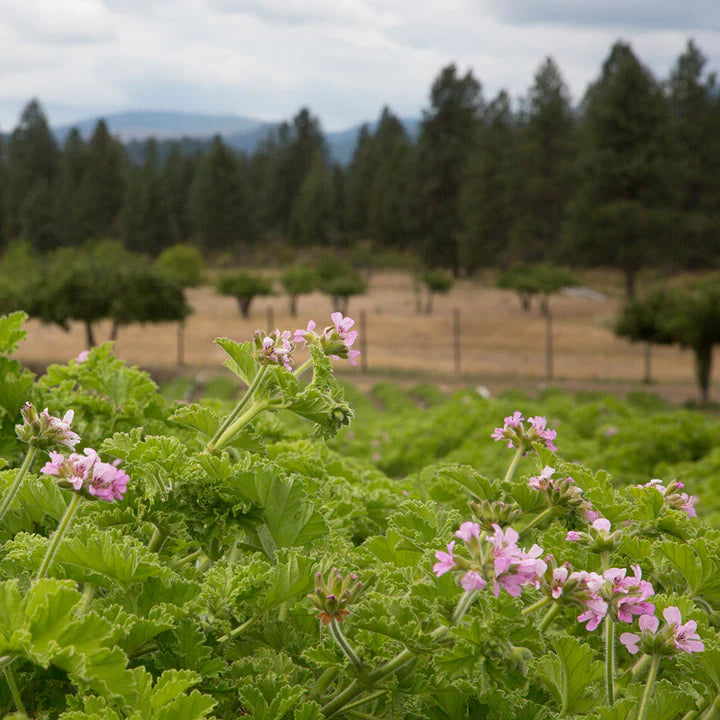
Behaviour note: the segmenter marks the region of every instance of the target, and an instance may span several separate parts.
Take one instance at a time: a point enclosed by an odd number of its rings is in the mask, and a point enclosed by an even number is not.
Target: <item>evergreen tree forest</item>
[[[616,42],[583,97],[574,105],[560,67],[549,57],[541,63],[524,96],[513,100],[505,90],[493,98],[485,97],[480,78],[451,64],[441,70],[432,84],[417,136],[412,138],[392,110],[385,106],[376,125],[363,127],[349,165],[332,164],[319,120],[307,107],[269,134],[252,154],[237,154],[218,136],[202,150],[184,141],[161,153],[155,140],[146,141],[139,164],[100,120],[88,140],[73,130],[59,146],[38,100],[29,101],[15,130],[0,143],[0,250],[19,238],[39,252],[108,239],[120,240],[128,250],[154,256],[176,243],[191,243],[209,257],[245,259],[264,248],[283,248],[273,256],[284,260],[316,247],[341,251],[369,247],[373,254],[405,253],[426,267],[468,276],[480,268],[539,263],[613,267],[624,273],[627,297],[633,298],[637,273],[650,266],[673,270],[717,268],[720,255],[720,93],[701,50],[690,40],[665,79],[655,77],[626,42]]]

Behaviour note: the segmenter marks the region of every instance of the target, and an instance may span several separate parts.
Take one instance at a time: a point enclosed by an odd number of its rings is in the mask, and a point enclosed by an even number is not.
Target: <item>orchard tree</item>
[[[665,151],[666,123],[665,104],[659,87],[648,69],[643,66],[626,43],[619,42],[614,45],[598,79],[588,90],[583,104],[582,143],[579,186],[573,205],[567,235],[568,251],[581,260],[595,264],[607,264],[621,269],[624,274],[627,299],[634,298],[636,277],[640,269],[664,257],[668,250],[667,216],[664,207],[666,180],[663,169],[663,155]]]
[[[253,275],[245,271],[236,271],[221,276],[217,283],[217,290],[220,294],[234,297],[237,301],[243,318],[249,318],[250,307],[253,299],[258,296],[268,296],[273,294],[272,283],[268,279],[258,275]]]
[[[428,266],[450,268],[456,276],[460,270],[460,259],[458,247],[458,237],[461,226],[460,213],[460,193],[469,155],[468,150],[472,147],[483,108],[481,86],[470,71],[460,78],[455,65],[451,64],[443,69],[431,88],[431,106],[423,115],[419,144],[419,169],[422,178],[419,190],[419,208],[423,259]]]
[[[452,276],[445,272],[440,270],[428,270],[422,276],[422,280],[427,292],[427,296],[425,308],[425,314],[432,314],[433,302],[435,294],[447,294],[451,289],[454,283]]]
[[[346,263],[326,257],[318,268],[318,289],[330,297],[333,311],[339,311],[347,316],[350,298],[356,295],[364,294],[367,290],[367,282],[354,267]]]
[[[182,288],[194,288],[205,282],[205,263],[202,255],[198,249],[192,246],[184,244],[177,244],[163,250],[155,261],[156,266],[176,281]]]
[[[295,265],[286,269],[281,276],[281,282],[285,291],[289,297],[289,310],[292,317],[297,317],[297,302],[300,295],[312,293],[316,289],[318,281],[317,273],[313,268],[302,265]]]

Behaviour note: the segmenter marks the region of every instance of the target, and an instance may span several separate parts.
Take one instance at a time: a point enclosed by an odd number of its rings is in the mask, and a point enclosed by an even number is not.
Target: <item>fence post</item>
[[[453,311],[453,335],[454,365],[455,373],[459,375],[461,372],[461,338],[460,315],[460,309],[456,307]]]
[[[367,325],[366,310],[361,308],[359,320],[360,330],[359,334],[361,355],[360,354],[361,362],[361,370],[364,374],[368,371],[367,342]]]
[[[184,339],[185,321],[181,320],[178,324],[177,339],[177,363],[180,367],[184,365]]]
[[[266,310],[266,318],[267,332],[269,333],[273,332],[274,328],[274,312],[272,306],[268,306]]]
[[[546,318],[546,379],[553,379],[553,354],[552,321],[552,316],[550,308],[548,303],[545,314]]]

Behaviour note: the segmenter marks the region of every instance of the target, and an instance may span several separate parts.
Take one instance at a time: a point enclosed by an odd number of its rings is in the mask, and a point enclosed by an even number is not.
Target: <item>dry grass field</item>
[[[437,296],[432,315],[417,314],[411,278],[405,273],[387,271],[373,274],[368,295],[351,299],[349,314],[357,319],[360,309],[366,310],[368,375],[364,380],[358,368],[342,374],[363,384],[382,378],[426,378],[451,384],[481,383],[496,391],[509,387],[534,388],[545,378],[545,321],[535,305],[528,314],[521,311],[516,294],[495,289],[492,284],[461,279],[447,296]],[[644,347],[614,337],[611,327],[621,305],[620,279],[604,274],[582,276],[590,288],[602,288],[607,293],[602,300],[561,294],[552,298],[555,385],[576,389],[594,387],[622,393],[641,386]],[[304,325],[309,317],[325,323],[331,310],[329,299],[318,293],[300,298],[298,319],[290,318],[286,296],[254,299],[249,320],[241,319],[234,299],[217,295],[210,286],[188,291],[194,312],[187,321],[185,336],[185,372],[192,373],[218,367],[224,353],[211,341],[219,335],[241,340],[249,339],[255,329],[266,327],[270,307],[276,327],[291,329]],[[177,324],[121,327],[115,351],[117,356],[166,376],[177,366]],[[84,329],[76,324],[70,332],[32,320],[28,325],[28,336],[18,356],[36,368],[73,357],[84,348]],[[694,396],[692,354],[674,347],[652,349],[653,390],[677,402]],[[453,308],[460,308],[462,376],[455,375],[453,356]],[[96,339],[102,343],[109,335],[109,323],[97,328]]]

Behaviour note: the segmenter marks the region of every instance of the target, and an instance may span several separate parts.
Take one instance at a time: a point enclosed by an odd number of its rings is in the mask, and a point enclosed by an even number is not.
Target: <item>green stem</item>
[[[558,613],[560,609],[560,605],[554,603],[549,609],[543,618],[538,627],[539,632],[544,632],[550,625],[555,618]]]
[[[300,377],[307,368],[311,366],[312,362],[312,357],[311,357],[299,366],[293,373],[296,377]]]
[[[19,712],[24,714],[26,712],[17,685],[16,685],[12,671],[9,665],[2,669],[3,674],[11,692],[16,708]]]
[[[229,633],[219,638],[218,642],[225,642],[241,634],[257,621],[261,615],[261,613],[257,613],[250,618],[239,626],[234,629]]]
[[[641,659],[636,662],[633,666],[631,670],[631,676],[633,681],[637,680],[638,676],[643,672],[651,660],[651,656],[647,655],[643,655]]]
[[[194,551],[188,555],[178,560],[170,565],[171,569],[175,569],[195,560],[203,554],[203,549],[199,549]]]
[[[87,612],[96,592],[96,585],[89,583],[85,583],[84,585],[81,603],[76,613],[81,617]]]
[[[4,497],[0,506],[0,521],[2,521],[7,511],[12,504],[19,490],[23,480],[34,458],[36,451],[35,447],[29,446],[25,457],[22,464],[16,473],[15,480]]]
[[[660,655],[654,655],[651,663],[645,688],[638,713],[637,720],[646,720],[647,713],[649,705],[649,701],[654,683],[656,678],[660,659]]]
[[[159,547],[162,542],[163,538],[163,534],[157,526],[153,524],[153,530],[152,535],[148,543],[147,548],[148,550],[153,552]]]
[[[601,573],[603,573],[609,569],[609,551],[605,550],[600,553],[601,569]]]
[[[506,483],[512,480],[520,460],[525,451],[525,447],[522,443],[517,449],[504,478],[504,482]]]
[[[337,619],[333,617],[330,621],[329,626],[329,630],[331,635],[342,651],[360,675],[365,675],[365,668],[364,664],[357,654],[355,650],[345,636]]]
[[[379,698],[385,693],[385,690],[379,690],[356,701],[350,703],[343,708],[344,711],[348,711],[354,708],[361,706],[366,703]]]
[[[614,655],[614,651],[615,625],[609,613],[605,619],[605,678],[606,700],[607,706],[610,707],[614,704],[614,670],[615,666]]]
[[[702,717],[702,720],[716,720],[718,716],[718,711],[720,708],[720,694],[715,699],[711,706],[706,710]],[[696,712],[696,716],[700,713]],[[682,719],[685,720],[685,718]]]
[[[521,615],[526,615],[544,607],[553,601],[550,597],[544,597],[529,606],[526,607],[521,611]]]
[[[232,439],[239,431],[253,420],[257,415],[268,407],[268,401],[264,401],[254,404],[240,416],[236,418],[232,424],[226,429],[214,443],[213,449],[220,449]]]
[[[71,524],[77,509],[82,499],[78,493],[73,492],[69,503],[48,547],[35,579],[36,581],[44,577],[48,571],[53,561],[62,540],[64,536]]]
[[[407,648],[374,671],[364,677],[361,681],[353,680],[350,685],[333,698],[321,709],[326,718],[330,718],[342,710],[361,693],[372,688],[379,682],[398,671],[414,659],[415,654]],[[457,605],[451,620],[452,625],[457,625],[467,612],[477,593],[473,590],[464,592]],[[449,634],[450,626],[442,625],[437,628],[430,634],[434,640],[442,640]]]
[[[315,681],[308,694],[311,699],[319,697],[322,695],[332,682],[340,669],[336,666],[331,666],[326,668],[319,678]]]
[[[256,374],[248,389],[243,397],[235,408],[227,417],[221,426],[207,445],[205,449],[206,453],[212,452],[218,446],[218,441],[232,424],[252,398],[268,369],[268,365],[262,365],[260,369]]]
[[[554,513],[554,509],[552,506],[547,508],[537,515],[524,527],[517,532],[521,533],[526,532],[540,523],[546,518]]]

